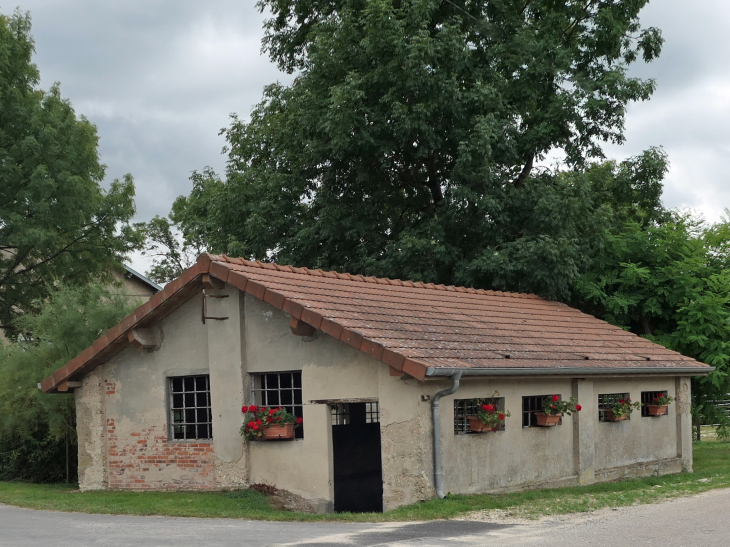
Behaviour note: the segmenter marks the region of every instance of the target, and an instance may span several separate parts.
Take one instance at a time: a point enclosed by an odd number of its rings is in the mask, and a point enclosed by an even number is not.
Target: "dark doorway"
[[[381,443],[378,402],[332,404],[332,425],[334,480],[334,512],[382,512],[383,485],[382,478]]]

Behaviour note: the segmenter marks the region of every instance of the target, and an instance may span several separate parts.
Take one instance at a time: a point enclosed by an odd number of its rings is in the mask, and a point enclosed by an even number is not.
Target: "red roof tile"
[[[562,370],[602,373],[682,373],[707,374],[712,368],[560,303],[548,301],[532,295],[359,276],[204,254],[197,263],[74,359],[41,383],[44,392],[54,391],[61,382],[79,378],[128,345],[127,334],[131,329],[157,322],[202,287],[201,275],[208,273],[270,304],[397,369],[421,379],[458,369],[488,375],[498,373],[524,374],[558,372]]]

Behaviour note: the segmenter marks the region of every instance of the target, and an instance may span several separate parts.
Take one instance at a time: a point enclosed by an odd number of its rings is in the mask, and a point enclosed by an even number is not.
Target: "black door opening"
[[[334,512],[383,512],[383,494],[381,444],[378,405],[377,401],[367,403],[333,404],[332,420],[334,483]]]

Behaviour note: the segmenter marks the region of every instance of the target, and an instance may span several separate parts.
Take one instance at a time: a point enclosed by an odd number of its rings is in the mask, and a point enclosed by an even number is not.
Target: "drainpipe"
[[[434,478],[436,493],[439,499],[443,499],[445,495],[443,491],[443,479],[441,459],[440,419],[440,408],[439,403],[441,397],[453,394],[458,390],[460,381],[463,371],[460,370],[455,372],[450,376],[452,379],[452,386],[435,394],[432,400],[433,441]]]

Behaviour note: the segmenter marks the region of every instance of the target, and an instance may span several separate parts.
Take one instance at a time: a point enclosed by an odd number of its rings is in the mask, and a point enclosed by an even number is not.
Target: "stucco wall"
[[[563,416],[562,426],[522,428],[522,396],[558,394],[568,400],[572,391],[571,381],[558,379],[489,381],[466,378],[462,381],[462,387],[452,396],[441,399],[441,426],[444,469],[444,484],[447,491],[465,493],[473,493],[524,485],[547,484],[575,476],[575,469],[573,451],[573,417]],[[512,415],[505,420],[505,430],[476,435],[454,434],[454,399],[465,399],[490,397],[496,389],[505,400],[505,407]]]
[[[195,373],[208,373],[207,333],[200,321],[200,297],[193,297],[158,324],[164,341],[158,351],[139,350],[130,346],[84,378],[82,388],[75,390],[79,441],[79,465],[80,487],[85,490],[103,488],[146,488],[163,489],[186,488],[210,488],[214,486],[212,446],[210,442],[167,442],[167,419],[166,376]]]
[[[642,417],[640,409],[632,412],[630,419],[618,422],[598,422],[597,415],[595,430],[595,467],[597,471],[636,463],[677,457],[676,403],[668,406],[668,415],[659,417]],[[673,377],[649,379],[637,379],[629,383],[619,380],[596,380],[593,384],[594,397],[604,394],[629,392],[632,401],[641,401],[641,391],[659,391],[666,390],[670,396],[675,397],[675,382]]]
[[[82,489],[106,488],[230,488],[263,481],[313,500],[323,510],[333,508],[331,419],[329,405],[312,402],[320,400],[378,398],[380,409],[385,510],[433,497],[431,400],[436,392],[451,385],[448,379],[420,382],[407,376],[393,376],[388,366],[319,331],[314,337],[293,336],[289,328],[289,315],[229,286],[209,294],[225,298],[208,298],[208,315],[230,319],[202,324],[200,317],[200,294],[193,297],[158,324],[164,340],[157,351],[128,348],[84,378],[82,387],[76,390],[79,439],[80,482]],[[460,494],[549,485],[586,483],[634,474],[661,473],[691,468],[691,427],[688,402],[671,405],[667,418],[641,418],[638,411],[629,423],[599,424],[596,403],[600,393],[627,392],[637,401],[641,391],[667,390],[673,396],[680,385],[684,400],[689,401],[688,379],[660,378],[575,380],[563,378],[485,380],[465,377],[457,394],[441,399],[442,454],[445,490]],[[238,431],[242,421],[240,405],[252,403],[250,372],[302,371],[304,439],[286,442],[244,442]],[[168,441],[166,376],[210,374],[213,418],[213,440],[196,442]],[[512,415],[506,422],[505,431],[478,435],[454,435],[454,400],[490,396],[498,389]],[[522,396],[554,394],[578,395],[584,410],[577,418],[564,416],[562,425],[550,428],[521,428]]]
[[[304,438],[286,442],[248,442],[251,471],[251,482],[265,482],[314,500],[324,508],[330,508],[333,500],[331,422],[329,405],[314,404],[309,401],[328,399],[378,397],[378,372],[386,366],[367,355],[321,332],[313,337],[292,336],[287,314],[247,294],[245,298],[245,325],[244,366],[248,373],[302,370]],[[246,404],[252,404],[249,382],[245,398]]]

